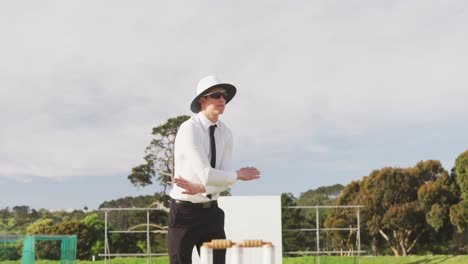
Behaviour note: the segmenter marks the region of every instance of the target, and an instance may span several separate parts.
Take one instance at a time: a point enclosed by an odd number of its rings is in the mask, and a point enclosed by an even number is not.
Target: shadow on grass
[[[417,261],[407,263],[409,264],[436,264],[443,263],[449,259],[454,257],[443,256],[439,256],[437,257],[433,257],[430,259],[419,260]]]

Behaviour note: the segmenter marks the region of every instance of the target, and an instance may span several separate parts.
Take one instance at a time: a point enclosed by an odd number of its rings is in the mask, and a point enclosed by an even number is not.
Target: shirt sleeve
[[[195,173],[201,182],[207,189],[208,194],[208,189],[216,187],[223,187],[225,188],[235,182],[238,174],[234,171],[224,170],[220,170],[212,168],[208,159],[208,155],[202,145],[201,135],[198,129],[197,129],[193,125],[182,128],[181,135],[183,140],[184,148],[186,151],[187,158],[190,162]],[[232,139],[231,141],[231,145],[227,144],[225,151],[227,153],[232,153]]]

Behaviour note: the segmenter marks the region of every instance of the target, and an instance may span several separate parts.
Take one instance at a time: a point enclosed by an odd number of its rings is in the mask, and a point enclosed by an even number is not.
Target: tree
[[[467,229],[468,225],[468,151],[465,151],[457,157],[454,168],[452,170],[454,176],[458,185],[460,192],[460,202],[457,204],[450,207],[450,220],[452,224],[456,227],[458,239],[458,249],[460,253],[464,253],[464,235]]]
[[[335,200],[342,191],[344,187],[340,184],[336,184],[331,186],[326,186],[320,187],[316,189],[309,190],[301,194],[297,200],[297,206],[314,206],[329,205],[333,204]],[[317,228],[317,210],[311,209],[305,209],[297,210],[301,216],[297,221],[301,220],[298,224],[303,228]],[[304,238],[304,243],[303,247],[307,247],[312,248],[316,247],[316,237],[310,233],[310,230],[308,234],[303,232]],[[323,226],[324,223],[330,210],[325,210],[321,209],[323,210],[318,210],[319,218],[320,219],[319,226]],[[330,245],[328,240],[328,233],[320,232],[320,241],[325,242],[325,243],[322,247]]]
[[[450,220],[450,207],[459,202],[459,193],[454,177],[450,176],[445,170],[433,181],[428,181],[418,189],[418,203],[422,208],[425,213],[426,224],[427,224],[425,235],[421,239],[422,243],[418,243],[420,244],[419,248],[437,254],[441,254],[449,252],[453,252],[456,246],[455,234],[456,230]]]
[[[93,245],[91,243],[91,237],[94,235],[90,233],[88,226],[81,221],[77,220],[71,220],[69,221],[64,221],[57,225],[55,232],[55,234],[60,235],[77,235],[78,240],[77,241],[77,248],[76,257],[79,259],[91,259],[91,249]]]
[[[168,119],[166,123],[157,127],[153,128],[152,133],[154,137],[145,151],[144,159],[146,163],[140,165],[132,168],[132,173],[127,177],[133,185],[142,187],[153,184],[153,180],[156,179],[163,188],[162,195],[165,204],[167,199],[165,197],[168,186],[170,186],[174,177],[174,143],[177,132],[181,124],[190,118],[190,117],[186,115]],[[230,188],[220,194],[223,196],[230,196]]]
[[[417,196],[417,189],[421,184],[415,184],[416,179],[409,173],[403,169],[393,168],[388,167],[380,170],[376,170],[363,180],[359,196],[357,202],[365,206],[362,212],[362,218],[363,226],[373,235],[378,234],[385,239],[395,255],[406,255],[412,248],[422,233],[423,228],[417,224],[424,221],[423,216],[418,207],[412,207]],[[411,220],[409,216],[415,216],[412,220],[413,226],[404,220]],[[410,212],[413,208],[414,213]]]
[[[163,193],[166,194],[167,187],[171,184],[172,179],[174,176],[174,143],[177,132],[181,124],[190,118],[190,117],[186,115],[168,119],[165,124],[153,128],[152,133],[154,137],[146,149],[144,159],[147,163],[132,168],[132,173],[127,177],[134,186],[145,186],[153,184],[154,177],[163,187]]]
[[[103,243],[104,239],[105,223],[98,217],[97,213],[95,213],[88,215],[83,221],[83,222],[87,227],[88,231],[88,246],[90,250],[91,255],[95,255],[96,256],[100,253],[104,253],[104,245]]]
[[[458,250],[460,253],[464,253],[464,235],[467,229],[468,223],[468,200],[466,199],[465,199],[450,208],[450,220],[453,225],[457,228],[458,240]]]
[[[309,190],[301,194],[297,200],[297,206],[312,206],[329,205],[333,204],[335,200],[343,190],[344,186],[340,184],[336,184],[336,185],[320,187],[316,189]],[[315,226],[316,218],[316,210],[306,209],[308,210],[301,210],[301,214],[303,215],[304,223],[301,223],[307,226]],[[326,218],[327,211],[323,210],[319,211],[321,221]]]
[[[14,260],[18,260],[22,257],[21,256],[17,247],[15,246],[6,246],[0,245],[0,261],[5,261],[10,260],[10,261]]]
[[[104,202],[98,207],[101,208],[145,208],[150,207],[153,202],[154,195],[143,195],[145,196],[141,196],[131,197],[129,196],[121,198],[115,200],[107,201]],[[157,195],[159,194],[154,194]]]
[[[29,206],[14,206],[13,209],[12,207],[13,215],[17,224],[17,225],[21,226],[27,223],[28,221],[30,210]]]
[[[36,244],[35,256],[37,259],[41,259],[58,260],[60,257],[60,247],[58,241],[37,241]],[[28,235],[56,235],[56,227],[52,219],[40,219],[29,225],[26,231]]]
[[[0,225],[3,221],[4,223],[10,216],[11,215],[9,207],[5,207],[5,208],[0,210]]]
[[[98,208],[153,208],[162,207],[163,210],[150,211],[150,223],[161,226],[166,226],[168,221],[168,212],[163,209],[168,207],[167,195],[155,193],[154,195],[150,195],[134,197],[126,197],[102,203]],[[108,230],[126,230],[135,229],[147,222],[146,213],[139,211],[114,211],[107,216],[108,226]],[[142,249],[140,246],[146,239],[145,235],[139,234],[129,236],[128,234],[113,234],[109,237],[112,250],[121,253],[135,252],[144,253],[146,250],[146,246],[142,252]],[[151,244],[152,250],[158,250],[153,252],[163,252],[167,251],[167,244],[165,235],[153,234],[151,236],[152,243]],[[103,248],[102,239],[96,242],[91,251],[100,253],[104,250],[99,251],[100,248]],[[86,218],[87,225],[96,220],[93,216],[91,219]],[[101,226],[102,231],[95,231],[103,235],[103,227]],[[101,211],[100,222],[104,217]],[[91,226],[97,226],[93,224]]]
[[[346,187],[342,195],[337,199],[338,203],[355,204],[364,206],[361,217],[363,231],[369,234],[372,239],[373,248],[377,245],[378,237],[382,237],[395,255],[406,255],[414,250],[418,242],[422,245],[427,245],[435,241],[427,240],[420,242],[422,237],[432,237],[429,235],[439,232],[439,238],[442,231],[450,230],[448,219],[448,209],[456,200],[456,195],[452,192],[451,179],[438,161],[430,160],[428,161],[420,162],[413,167],[404,169],[388,167],[373,171],[360,182],[355,182]]]
[[[356,214],[356,209],[342,209],[330,210],[327,214],[324,223],[324,228],[356,228],[357,219]],[[329,248],[335,250],[346,250],[351,251],[355,250],[354,246],[355,246],[357,232],[353,231],[348,232],[338,231],[331,231],[327,233],[326,240]],[[345,187],[341,186],[339,196],[332,200],[337,205],[352,205],[359,191],[359,181],[353,181]],[[362,233],[360,237],[363,237]]]
[[[463,200],[464,199],[468,199],[468,151],[464,152],[458,156],[455,162],[455,170],[456,178],[457,182],[460,187]]]
[[[336,184],[331,186],[326,186],[320,187],[316,189],[307,191],[301,194],[298,200],[298,205],[323,205],[332,204],[335,199],[340,195],[343,190],[344,186],[340,184]]]
[[[285,252],[296,251],[300,251],[305,249],[304,240],[304,234],[300,232],[293,230],[292,229],[298,229],[300,228],[300,224],[303,220],[300,210],[292,208],[284,208],[290,206],[296,206],[296,198],[290,193],[281,193],[281,204],[283,208],[282,212],[282,229],[287,231],[284,232],[282,237],[283,251]]]
[[[426,221],[436,232],[442,228],[446,225],[450,224],[449,217],[449,209],[451,205],[457,203],[457,198],[455,193],[451,192],[450,187],[450,182],[452,181],[447,172],[443,172],[443,174],[434,181],[430,181],[419,188],[418,193],[418,199],[419,205],[423,207],[423,209],[426,213]]]
[[[27,229],[26,228],[26,233],[29,235],[50,235],[55,233],[55,229],[53,220],[51,219],[40,219],[29,225]]]
[[[3,219],[0,222],[0,234],[3,233],[7,234],[18,233],[20,232],[16,232],[21,230],[17,230],[17,224],[15,218],[11,217]]]

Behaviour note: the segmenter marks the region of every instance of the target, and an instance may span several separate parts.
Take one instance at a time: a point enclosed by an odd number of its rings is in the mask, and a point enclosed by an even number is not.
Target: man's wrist
[[[200,184],[199,187],[200,188],[199,193],[206,193],[206,189],[204,185],[202,184]]]

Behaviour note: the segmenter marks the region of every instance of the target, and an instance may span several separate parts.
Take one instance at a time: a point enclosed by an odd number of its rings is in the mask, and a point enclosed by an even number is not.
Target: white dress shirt
[[[228,186],[234,183],[237,177],[237,173],[231,170],[233,142],[232,132],[225,124],[218,120],[216,123],[212,123],[201,111],[199,113],[183,123],[180,127],[176,136],[174,148],[174,163],[175,177],[182,177],[192,182],[204,184],[207,193],[193,195],[183,194],[183,189],[175,185],[170,192],[170,196],[174,199],[189,201],[195,203],[206,202],[211,200],[207,197],[208,193],[212,195],[212,200],[217,200],[220,192],[227,190]],[[209,127],[215,124],[218,126],[215,130],[216,154],[216,167],[214,170],[210,164],[211,155],[210,144]]]

